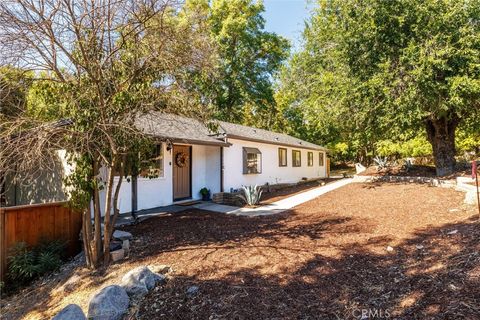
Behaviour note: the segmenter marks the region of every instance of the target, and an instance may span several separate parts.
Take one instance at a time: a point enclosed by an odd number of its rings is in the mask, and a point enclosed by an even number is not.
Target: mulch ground
[[[144,301],[131,309],[128,319],[361,319],[362,313],[374,319],[480,319],[480,230],[479,217],[474,206],[463,206],[464,194],[453,190],[417,184],[350,184],[279,215],[253,218],[231,216],[196,210],[151,219],[124,229],[134,234],[130,259],[112,266],[108,271],[89,272],[76,269],[69,272],[70,277],[47,281],[5,301],[2,314],[6,319],[27,318],[48,318],[68,303],[78,303],[86,310],[89,295],[107,284],[115,282],[128,270],[138,265],[169,264],[174,270],[170,280],[147,295]],[[194,285],[199,287],[198,294],[188,297],[185,290]],[[67,291],[66,286],[75,275],[81,278]]]
[[[463,195],[450,190],[419,185],[380,184],[372,185],[352,184],[300,206],[291,212],[277,216],[253,218],[233,217],[205,212],[186,212],[181,215],[157,219],[129,230],[142,238],[143,247],[137,247],[137,259],[157,257],[156,262],[172,264],[176,275],[169,283],[150,294],[139,307],[134,318],[147,319],[359,319],[363,311],[398,319],[480,319],[480,235],[478,219],[471,207],[461,206]],[[193,285],[200,287],[200,293],[193,297],[186,297],[185,290]]]

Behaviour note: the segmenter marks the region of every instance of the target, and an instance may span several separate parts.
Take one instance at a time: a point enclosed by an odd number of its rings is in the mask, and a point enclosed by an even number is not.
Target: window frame
[[[313,167],[314,163],[314,157],[313,152],[309,151],[307,153],[307,166],[309,167]]]
[[[319,165],[320,167],[324,167],[325,166],[325,162],[324,158],[325,156],[324,152],[319,152]]]
[[[288,152],[287,148],[279,147],[278,150],[278,163],[279,167],[287,167],[288,165]],[[284,160],[284,164],[282,164],[282,152],[284,152],[285,159]]]
[[[161,142],[155,144],[154,149],[152,153],[152,158],[145,160],[151,163],[150,167],[145,169],[140,172],[139,177],[147,179],[156,178],[165,178],[165,159],[164,144]],[[158,175],[153,172],[154,170],[158,170]]]
[[[292,167],[301,167],[301,150],[292,149]],[[295,160],[296,160],[295,154],[298,154],[298,165],[297,165]]]
[[[262,172],[262,155],[261,151],[257,148],[249,147],[242,147],[242,154],[243,152],[242,163],[243,171],[242,171],[244,175],[251,174],[261,174]],[[252,154],[256,154],[256,170],[255,172],[251,172],[249,168],[249,161],[252,161],[247,158]]]

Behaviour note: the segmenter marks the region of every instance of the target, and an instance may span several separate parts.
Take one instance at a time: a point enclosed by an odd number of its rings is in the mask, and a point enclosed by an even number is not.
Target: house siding
[[[267,183],[271,184],[294,183],[306,178],[310,179],[326,177],[326,165],[325,152],[323,152],[324,160],[324,166],[319,166],[319,153],[322,151],[285,146],[254,142],[237,139],[230,139],[227,141],[233,145],[228,148],[224,148],[224,188],[227,193],[232,189],[237,189],[244,185],[263,185]],[[243,174],[243,156],[242,158],[243,147],[258,148],[262,154],[262,169],[260,174]],[[278,148],[287,148],[287,166],[283,167],[279,166]],[[299,150],[301,153],[301,167],[292,167],[292,150]],[[313,152],[313,166],[307,166],[308,157],[307,152]]]
[[[173,163],[172,152],[166,150],[165,144],[163,144],[164,152],[164,177],[153,178],[153,179],[138,177],[137,182],[137,210],[142,210],[169,205],[173,203]],[[220,191],[220,147],[212,146],[192,145],[192,199],[196,200],[201,198],[199,191],[201,188],[206,187],[215,193]],[[124,179],[121,186],[118,200],[120,213],[126,213],[131,212],[132,204],[131,182]],[[103,192],[100,196],[102,200],[102,208],[104,202],[105,196]],[[117,176],[114,181],[119,181]]]

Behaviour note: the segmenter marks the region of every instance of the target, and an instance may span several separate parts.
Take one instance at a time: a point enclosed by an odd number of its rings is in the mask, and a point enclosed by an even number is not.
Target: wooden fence
[[[0,208],[0,280],[3,280],[6,273],[7,261],[10,248],[19,242],[24,242],[30,246],[34,246],[38,244],[42,241],[61,240],[66,241],[67,245],[66,249],[68,256],[73,256],[79,252],[81,248],[81,244],[79,240],[79,234],[81,230],[82,222],[81,214],[68,208],[64,202],[51,203],[30,205]]]

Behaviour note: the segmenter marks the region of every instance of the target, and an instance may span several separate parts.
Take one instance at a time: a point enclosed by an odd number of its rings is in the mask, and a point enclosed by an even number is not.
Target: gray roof
[[[194,144],[214,145],[223,146],[230,146],[222,139],[220,139],[209,131],[205,124],[198,120],[177,115],[159,112],[152,112],[141,115],[136,118],[136,126],[145,133],[164,140],[171,140],[172,142],[176,142]]]
[[[326,150],[326,148],[285,134],[251,127],[247,126],[229,123],[220,121],[220,125],[227,134],[227,138],[234,138],[258,142],[268,143],[273,144],[294,147],[310,149],[317,150]]]
[[[181,116],[159,112],[152,112],[139,116],[136,120],[137,127],[146,133],[164,140],[168,139],[174,142],[226,146],[231,145],[224,141],[229,138],[294,147],[316,150],[326,150],[324,147],[281,133],[220,121],[218,121],[217,132],[210,131],[205,124],[198,120]]]

